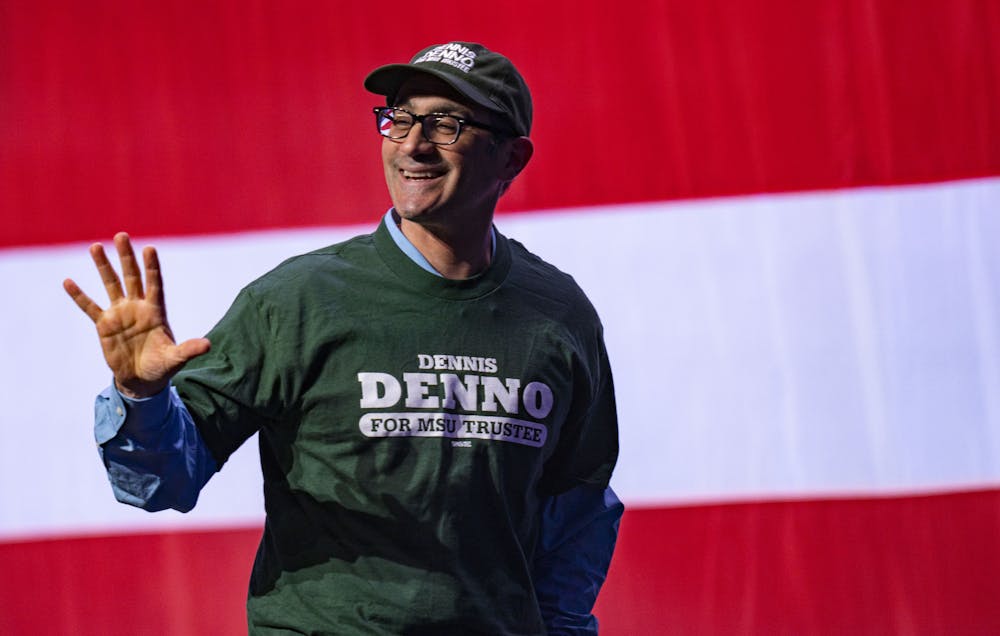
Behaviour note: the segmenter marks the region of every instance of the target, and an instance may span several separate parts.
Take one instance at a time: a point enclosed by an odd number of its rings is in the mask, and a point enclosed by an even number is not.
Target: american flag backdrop
[[[576,277],[602,315],[617,386],[622,450],[613,485],[627,506],[615,559],[597,608],[604,635],[669,634],[997,634],[1000,626],[1000,5],[992,0],[890,2],[886,0],[640,0],[624,5],[588,0],[381,8],[362,2],[0,0],[0,388],[0,634],[221,634],[245,632],[244,598],[263,513],[256,444],[250,441],[208,485],[194,512],[150,514],[115,503],[93,443],[93,396],[111,381],[91,325],[60,289],[67,275],[101,297],[86,245],[127,229],[137,244],[159,246],[172,328],[181,340],[206,333],[242,286],[290,256],[372,230],[388,206],[371,110],[380,101],[360,85],[368,70],[446,40],[478,41],[511,57],[533,88],[535,158],[502,200],[497,228]]]

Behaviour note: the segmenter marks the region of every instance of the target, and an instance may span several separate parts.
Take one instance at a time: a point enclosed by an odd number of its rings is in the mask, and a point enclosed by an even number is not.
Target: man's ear
[[[523,136],[515,138],[509,140],[509,151],[503,174],[503,180],[508,182],[514,179],[527,165],[533,154],[533,144],[529,138]]]

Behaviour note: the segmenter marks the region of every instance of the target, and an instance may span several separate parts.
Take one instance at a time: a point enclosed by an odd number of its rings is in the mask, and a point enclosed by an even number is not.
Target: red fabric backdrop
[[[1000,5],[988,0],[956,3],[943,11],[938,2],[644,1],[614,12],[601,2],[551,2],[501,10],[407,11],[406,27],[386,27],[377,10],[365,3],[296,2],[292,8],[257,2],[68,2],[1,3],[0,67],[5,113],[0,140],[0,206],[6,213],[2,246],[103,238],[123,227],[147,236],[368,221],[386,201],[368,109],[378,101],[360,86],[365,72],[389,60],[406,59],[427,43],[462,38],[486,42],[514,58],[533,88],[537,113],[533,134],[538,150],[531,169],[503,201],[503,210],[519,210],[795,190],[906,183],[995,175],[1000,165],[996,34]]]

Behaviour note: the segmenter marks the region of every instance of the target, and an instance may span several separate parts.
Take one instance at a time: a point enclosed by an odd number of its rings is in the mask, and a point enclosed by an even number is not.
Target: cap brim
[[[502,115],[507,115],[496,103],[491,100],[481,91],[469,83],[448,73],[421,66],[406,64],[389,64],[373,70],[364,80],[364,87],[369,91],[376,94],[385,96],[390,106],[405,81],[416,74],[430,75],[444,82],[475,104]]]

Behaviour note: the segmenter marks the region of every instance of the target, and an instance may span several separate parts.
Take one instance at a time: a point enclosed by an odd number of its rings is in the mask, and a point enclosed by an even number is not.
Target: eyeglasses
[[[464,127],[469,126],[483,129],[502,136],[512,136],[509,132],[498,129],[489,125],[453,115],[438,113],[431,113],[424,115],[417,115],[404,109],[392,107],[374,107],[373,111],[375,115],[377,130],[381,136],[391,139],[404,139],[416,123],[420,123],[423,137],[428,141],[437,145],[450,145],[456,143]]]

